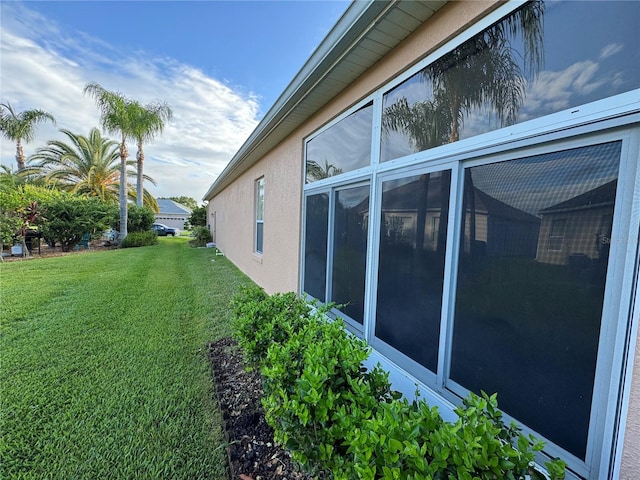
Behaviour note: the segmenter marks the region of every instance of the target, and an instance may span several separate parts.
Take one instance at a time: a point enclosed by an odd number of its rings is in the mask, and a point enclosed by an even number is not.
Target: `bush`
[[[198,226],[193,229],[192,234],[194,238],[189,241],[190,245],[196,247],[201,247],[205,245],[212,240],[211,234],[207,228],[202,226]]]
[[[380,478],[445,479],[454,478],[462,480],[525,479],[545,479],[543,475],[534,469],[534,454],[543,449],[543,443],[530,436],[526,438],[514,424],[507,426],[502,422],[502,413],[498,410],[496,395],[489,396],[485,393],[480,397],[472,393],[463,400],[463,405],[455,410],[458,420],[454,423],[443,422],[436,408],[430,408],[424,400],[410,403],[405,400],[398,401],[383,405],[372,416],[361,423],[360,428],[349,431],[344,442],[349,446],[350,457],[344,469],[334,478],[344,480],[355,478],[376,479]],[[558,460],[546,464],[552,479],[564,478],[564,463]],[[392,472],[402,472],[397,478]]]
[[[149,231],[155,220],[155,214],[150,208],[145,206],[128,205],[127,228],[128,233]],[[119,230],[119,217],[118,220],[118,224],[116,230]]]
[[[106,203],[96,197],[83,197],[65,194],[46,203],[42,208],[42,212],[45,219],[42,223],[41,228],[44,237],[49,244],[60,243],[62,250],[66,252],[72,250],[75,245],[80,242],[84,234],[88,233],[93,234],[104,231],[107,227],[117,207],[112,204]]]
[[[366,479],[469,479],[541,479],[546,477],[534,469],[534,455],[543,449],[543,443],[530,436],[526,438],[515,424],[505,425],[495,396],[470,394],[456,410],[459,419],[455,423],[444,422],[435,407],[431,408],[424,400],[410,402],[391,391],[387,373],[378,367],[368,372],[362,365],[371,351],[365,342],[348,334],[340,321],[328,322],[323,311],[313,312],[307,304],[292,293],[269,296],[259,288],[244,287],[233,300],[232,307],[235,318],[235,334],[251,366],[260,366],[263,377],[265,418],[274,430],[274,439],[291,451],[292,455],[306,470],[331,472],[332,478],[339,480]],[[565,465],[560,459],[545,464],[552,480],[564,478]]]
[[[192,227],[200,226],[205,227],[207,223],[207,208],[205,205],[198,207],[192,209],[192,212],[188,220]]]
[[[288,448],[294,458],[309,470],[326,470],[336,474],[345,468],[350,456],[345,440],[351,431],[359,429],[362,422],[376,411],[380,405],[393,400],[387,374],[378,368],[370,372],[360,366],[369,354],[369,348],[363,341],[348,336],[341,321],[327,322],[320,313],[316,313],[284,343],[275,342],[270,346],[262,368],[265,396],[263,400],[267,423],[274,427],[274,439]]]
[[[122,241],[120,246],[123,248],[138,247],[152,245],[154,245],[158,243],[157,235],[155,231],[146,231],[142,232],[137,232],[129,233]]]
[[[268,347],[273,343],[283,344],[287,342],[290,336],[302,326],[309,317],[311,307],[294,293],[268,295],[260,288],[253,286],[241,287],[241,288],[232,301],[231,306],[235,320],[234,326],[235,338],[243,350],[249,366],[259,368],[266,358]]]

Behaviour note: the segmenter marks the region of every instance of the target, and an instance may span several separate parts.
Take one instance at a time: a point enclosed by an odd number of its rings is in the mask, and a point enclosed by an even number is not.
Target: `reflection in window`
[[[549,239],[548,250],[555,251],[561,251],[563,243],[564,238],[564,234],[566,226],[566,219],[554,219],[551,223]]]
[[[361,324],[363,323],[366,258],[369,206],[369,185],[335,191],[334,233],[331,301],[339,305],[341,310],[352,319]]]
[[[373,107],[370,103],[333,125],[309,141],[306,146],[306,184],[364,167],[369,165],[371,156],[372,118]]]
[[[470,168],[465,171],[461,241],[450,369],[450,376],[457,384],[473,391],[499,392],[499,401],[503,410],[581,459],[585,459],[609,246],[617,179],[621,142],[609,143]],[[563,241],[551,245],[552,240],[561,236]]]
[[[323,302],[326,300],[326,274],[327,252],[328,222],[329,196],[327,193],[308,195],[306,202],[305,245],[304,278],[303,291],[315,298]]]
[[[535,1],[527,3],[501,21],[460,45],[384,95],[383,100],[383,132],[381,148],[381,161],[385,161],[491,131],[499,128],[546,115],[632,90],[640,87],[640,50],[638,46],[637,26],[640,22],[640,10],[635,2],[549,2]]]
[[[376,327],[376,336],[434,372],[437,366],[443,284],[447,220],[449,204],[450,171],[420,175],[401,180],[382,182],[382,227],[380,233],[380,241]]]

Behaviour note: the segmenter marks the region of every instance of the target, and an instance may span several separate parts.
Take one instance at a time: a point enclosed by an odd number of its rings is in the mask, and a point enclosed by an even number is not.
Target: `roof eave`
[[[313,103],[309,99],[315,88],[325,80],[339,63],[350,53],[356,51],[358,44],[386,14],[399,6],[403,2],[386,0],[353,1],[338,21],[276,101],[205,194],[202,200],[210,200],[225,188],[241,174],[304,122],[319,110],[318,103],[325,104],[341,91],[340,87],[329,88],[323,97],[314,99],[315,103],[301,118],[284,126],[282,124],[292,111],[302,106],[306,102]],[[400,43],[402,38],[392,45],[380,45],[380,56]],[[431,0],[437,7],[432,9],[434,13],[446,0]],[[378,61],[373,58],[364,68],[369,68]]]

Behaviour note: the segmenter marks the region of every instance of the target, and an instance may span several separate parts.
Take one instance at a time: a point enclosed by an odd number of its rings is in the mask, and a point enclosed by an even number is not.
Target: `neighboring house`
[[[572,263],[577,267],[602,260],[606,261],[609,255],[617,181],[614,180],[561,203],[549,207],[540,211],[542,216],[541,233],[538,240],[537,253],[538,262],[551,263],[565,265]]]
[[[185,230],[184,224],[190,217],[192,212],[191,209],[170,199],[156,199],[159,207],[159,211],[156,215],[155,221],[169,227],[176,228],[179,230]]]
[[[469,391],[498,392],[498,401],[508,417],[547,442],[543,455],[563,458],[569,466],[569,478],[635,479],[640,471],[640,347],[638,343],[640,195],[640,55],[638,46],[639,4],[635,2],[471,2],[435,1],[354,1],[207,192],[209,222],[219,248],[245,273],[269,292],[292,291],[345,306],[333,312],[344,319],[349,329],[373,346],[372,360],[389,369],[394,386],[410,397],[416,389],[448,419]]]

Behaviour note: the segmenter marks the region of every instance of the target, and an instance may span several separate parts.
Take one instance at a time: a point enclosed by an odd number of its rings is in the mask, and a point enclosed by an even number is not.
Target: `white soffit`
[[[204,199],[209,200],[273,148],[413,32],[445,4],[448,0],[430,0],[426,1],[404,0],[397,1],[368,0],[353,2],[278,99],[206,193]]]

